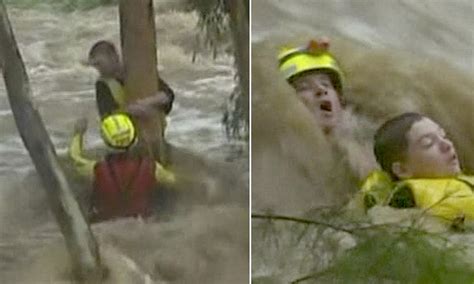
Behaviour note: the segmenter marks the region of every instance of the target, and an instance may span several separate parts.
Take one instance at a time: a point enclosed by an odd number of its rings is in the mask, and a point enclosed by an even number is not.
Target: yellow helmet
[[[328,71],[337,89],[342,92],[343,81],[344,81],[343,73],[337,61],[327,50],[329,46],[329,42],[325,42],[323,41],[319,42],[311,40],[307,46],[293,48],[283,47],[278,55],[279,65],[279,69],[287,80],[291,80],[295,76],[307,71],[316,70]]]
[[[125,149],[131,146],[135,142],[137,135],[136,130],[129,116],[125,114],[121,113],[117,113],[105,117],[102,121],[101,126],[101,131],[102,137],[105,143],[111,147],[119,149]]]

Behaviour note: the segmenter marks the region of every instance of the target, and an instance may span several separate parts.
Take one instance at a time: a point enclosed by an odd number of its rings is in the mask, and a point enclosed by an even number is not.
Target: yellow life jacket
[[[119,109],[122,110],[124,109],[126,101],[125,91],[123,86],[117,79],[113,78],[100,78],[99,81],[101,81],[105,83],[109,88],[115,101],[119,106]]]
[[[450,221],[460,218],[465,218],[469,220],[474,220],[474,177],[461,175],[455,178],[425,179],[410,179],[400,182],[396,188],[404,187],[408,187],[412,193],[416,207],[424,209],[430,214],[441,218]]]
[[[117,104],[118,105],[118,109],[117,109],[112,112],[121,112],[125,111],[126,101],[126,96],[125,89],[121,82],[114,78],[103,78],[103,77],[98,79],[98,81],[104,82],[108,87],[112,95],[114,100]],[[163,116],[160,120],[161,124],[161,135],[164,136],[165,128],[166,130],[167,124],[166,117],[164,117],[165,114],[160,114],[163,115]],[[166,86],[169,89],[164,81],[161,81],[165,87]]]
[[[361,191],[363,195],[363,200],[365,208],[368,209],[376,205],[386,205],[389,201],[394,188],[394,185],[388,173],[384,171],[380,170],[376,170],[371,172],[367,178],[363,182],[361,187]]]

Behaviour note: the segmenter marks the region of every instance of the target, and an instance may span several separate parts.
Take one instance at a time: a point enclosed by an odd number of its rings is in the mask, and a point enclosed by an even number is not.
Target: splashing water
[[[161,75],[175,91],[177,96],[167,129],[167,138],[170,143],[198,154],[200,162],[187,168],[196,167],[195,176],[202,176],[201,186],[225,196],[211,202],[194,200],[199,193],[190,187],[189,196],[176,204],[172,214],[145,221],[129,219],[94,225],[93,230],[98,238],[105,264],[109,266],[111,278],[109,283],[139,283],[148,280],[158,283],[242,283],[248,280],[248,158],[245,142],[228,142],[221,124],[222,107],[235,86],[233,60],[229,55],[221,55],[214,60],[204,47],[195,46],[197,14],[184,8],[184,1],[155,1],[159,69]],[[77,118],[85,115],[91,123],[86,138],[86,148],[103,148],[98,129],[98,118],[95,106],[94,84],[97,74],[79,63],[86,57],[91,44],[103,38],[119,44],[118,10],[116,6],[99,6],[93,9],[67,12],[52,5],[34,5],[24,0],[19,6],[8,6],[10,19],[30,78],[34,101],[50,134],[59,155],[64,156],[72,133],[72,126]],[[7,99],[4,81],[0,85],[0,153],[3,157],[0,166],[0,283],[70,282],[69,263],[62,238],[49,212],[46,200],[28,155],[17,132]],[[192,56],[196,48],[201,51],[193,65]],[[73,182],[72,186],[79,191],[84,191],[84,187]]]
[[[464,170],[468,173],[474,173],[474,134],[472,128],[474,101],[473,39],[472,32],[474,9],[470,1],[383,1],[368,0],[356,1],[264,1],[252,2],[252,200],[253,212],[271,212],[277,214],[334,219],[334,214],[324,215],[319,212],[323,207],[344,205],[357,190],[358,182],[373,160],[371,148],[374,131],[384,120],[406,111],[418,111],[431,117],[445,128],[457,148]],[[328,140],[316,126],[312,118],[277,71],[276,55],[280,46],[287,44],[300,45],[320,36],[331,37],[331,49],[342,65],[347,81],[345,95],[349,105],[349,131],[335,140]],[[355,245],[353,236],[337,233],[331,229],[313,229],[300,224],[269,222],[254,219],[252,226],[252,273],[255,280],[272,283],[287,283],[310,272],[323,270],[342,251]],[[357,216],[344,217],[346,223]]]

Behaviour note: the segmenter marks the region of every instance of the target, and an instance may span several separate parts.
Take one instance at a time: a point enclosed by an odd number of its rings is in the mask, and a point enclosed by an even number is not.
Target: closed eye
[[[306,84],[300,84],[302,85],[297,85],[295,88],[296,91],[305,91],[311,88],[310,87],[310,86]]]
[[[443,138],[447,138],[447,135],[445,131],[441,129],[440,132],[440,136]]]
[[[419,140],[419,144],[424,148],[428,148],[432,146],[434,142],[434,141],[433,137],[429,136],[425,136],[423,137]]]

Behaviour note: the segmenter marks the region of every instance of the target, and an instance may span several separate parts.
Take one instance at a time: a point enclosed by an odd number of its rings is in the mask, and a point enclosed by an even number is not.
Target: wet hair
[[[112,42],[104,40],[100,40],[93,45],[90,50],[88,56],[90,58],[95,55],[99,53],[105,53],[105,54],[118,56],[118,53],[115,46]]]
[[[395,117],[385,122],[377,131],[374,137],[374,153],[377,161],[383,170],[389,173],[395,180],[399,178],[393,173],[392,168],[393,163],[406,159],[406,153],[408,146],[407,134],[410,130],[415,122],[417,122],[424,118],[424,116],[418,113],[408,112]]]

